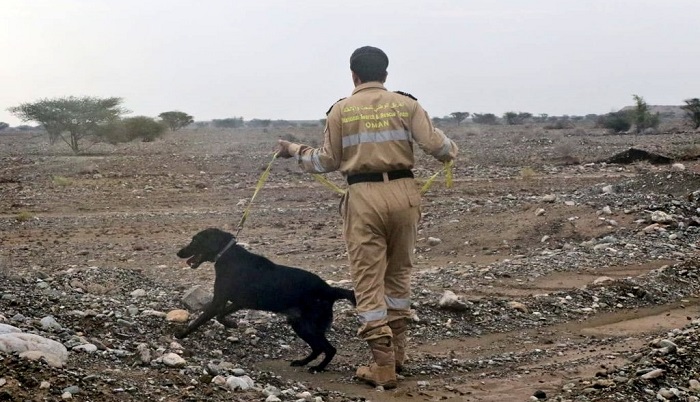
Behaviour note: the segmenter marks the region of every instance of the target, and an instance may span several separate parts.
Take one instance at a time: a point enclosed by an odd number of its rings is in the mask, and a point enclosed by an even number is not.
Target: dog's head
[[[201,231],[194,236],[189,244],[178,251],[177,256],[181,258],[187,258],[187,263],[192,269],[196,268],[204,262],[215,262],[217,256],[229,243],[235,237],[231,234],[215,228],[210,228]]]

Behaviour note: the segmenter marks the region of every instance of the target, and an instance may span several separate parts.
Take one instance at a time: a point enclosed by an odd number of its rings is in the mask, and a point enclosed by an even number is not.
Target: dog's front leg
[[[186,329],[179,333],[174,336],[179,339],[183,339],[202,325],[206,322],[214,317],[218,314],[224,309],[227,300],[214,300],[207,305],[202,313],[192,322],[188,325]]]
[[[232,318],[227,316],[230,314],[240,309],[234,302],[232,304],[222,309],[216,317],[217,321],[223,325],[227,328],[238,328],[237,322]]]

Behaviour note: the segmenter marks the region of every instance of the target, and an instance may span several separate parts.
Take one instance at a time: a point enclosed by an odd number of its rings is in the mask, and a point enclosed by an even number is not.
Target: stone
[[[9,333],[0,335],[0,351],[6,353],[19,353],[21,357],[32,359],[38,359],[44,356],[49,364],[55,367],[59,367],[66,363],[68,358],[68,351],[64,345],[55,341],[35,334],[19,333]],[[23,356],[21,355],[25,352],[34,352]]]
[[[546,211],[542,208],[538,208],[535,212],[536,217],[537,216],[541,216],[544,215]]]
[[[514,301],[509,301],[507,304],[508,307],[522,312],[526,314],[529,312],[529,311],[526,305],[520,302]]]
[[[76,346],[71,349],[74,351],[79,351],[84,352],[89,354],[92,353],[96,352],[97,350],[98,349],[96,345],[89,343],[85,344],[84,344]]]
[[[5,324],[0,324],[0,335],[4,334],[13,333],[18,333],[22,332],[20,329],[11,325]]]
[[[40,320],[40,323],[43,330],[48,331],[59,331],[62,329],[61,325],[57,322],[53,316],[46,316]]]
[[[183,303],[189,311],[199,311],[213,299],[213,294],[207,291],[200,285],[196,285],[186,291],[182,299]]]
[[[656,223],[670,223],[674,221],[673,217],[670,215],[662,211],[654,211],[651,216],[651,220]]]
[[[161,359],[163,363],[164,364],[169,367],[183,367],[186,365],[186,361],[180,356],[174,353],[167,353]]]
[[[226,380],[226,385],[230,390],[234,391],[239,390],[246,391],[254,386],[254,381],[250,377],[246,376],[229,376]]]
[[[665,375],[665,370],[661,369],[654,369],[642,375],[641,374],[641,378],[646,380],[655,379],[661,377]]]
[[[673,165],[672,163],[671,169],[674,171],[685,171],[686,169],[685,165],[681,163],[674,163]]]
[[[175,310],[169,311],[165,317],[166,321],[170,322],[183,323],[188,321],[189,317],[189,312],[186,310],[181,309],[177,309]]]
[[[455,293],[447,289],[443,294],[438,304],[441,308],[446,309],[460,311],[464,311],[468,309],[468,305],[461,300]]]
[[[606,276],[603,276],[596,278],[593,282],[594,285],[596,285],[608,282],[614,281],[614,279],[610,277]]]
[[[145,297],[146,295],[146,291],[143,289],[136,289],[130,293],[131,296],[136,298],[141,297]]]
[[[557,197],[555,194],[547,194],[542,197],[542,201],[548,203],[552,203],[556,201]]]
[[[428,237],[427,241],[430,246],[435,246],[443,242],[442,241],[442,240],[438,238],[434,237]]]

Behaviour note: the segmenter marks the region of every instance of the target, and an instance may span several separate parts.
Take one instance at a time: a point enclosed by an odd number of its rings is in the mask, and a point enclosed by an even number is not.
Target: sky
[[[355,0],[349,1],[211,0],[0,0],[0,120],[14,126],[22,123],[7,111],[8,107],[45,98],[72,96],[121,97],[132,115],[156,116],[163,111],[179,110],[193,115],[196,120],[234,117],[270,119],[311,120],[325,118],[325,112],[337,99],[350,95],[353,88],[349,67],[349,55],[358,47],[370,45],[382,48],[389,56],[387,88],[412,93],[432,116],[441,117],[455,111],[502,114],[507,111],[578,115],[607,113],[633,103],[632,94],[641,95],[650,105],[678,105],[688,98],[700,97],[700,0]]]

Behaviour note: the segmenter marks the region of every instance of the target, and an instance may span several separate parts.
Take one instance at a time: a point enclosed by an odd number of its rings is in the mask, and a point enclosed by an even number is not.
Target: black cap
[[[387,55],[381,49],[370,46],[365,46],[357,49],[353,52],[350,58],[350,66],[351,70],[357,73],[363,72],[368,70],[373,71],[386,71],[389,61]]]

